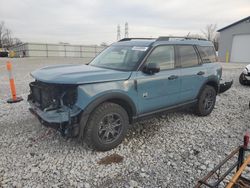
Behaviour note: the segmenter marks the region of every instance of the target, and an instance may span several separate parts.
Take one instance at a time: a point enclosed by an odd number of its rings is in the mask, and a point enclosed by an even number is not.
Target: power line
[[[125,26],[125,30],[124,37],[127,38],[129,37],[129,31],[128,33],[129,28],[128,27],[128,23],[126,21]]]
[[[119,24],[117,27],[117,41],[121,39],[121,35],[120,26]]]

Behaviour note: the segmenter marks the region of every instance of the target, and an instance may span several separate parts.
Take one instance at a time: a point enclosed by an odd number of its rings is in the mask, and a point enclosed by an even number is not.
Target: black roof
[[[250,16],[249,16],[245,18],[231,24],[218,30],[218,32],[220,32],[226,29],[238,24],[245,21],[249,20],[250,22]]]

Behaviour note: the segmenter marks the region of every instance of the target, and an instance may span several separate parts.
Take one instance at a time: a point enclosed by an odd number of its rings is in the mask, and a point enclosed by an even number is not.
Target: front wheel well
[[[111,102],[119,105],[125,109],[128,115],[129,119],[129,123],[132,123],[133,119],[134,114],[135,116],[133,109],[130,104],[126,101],[119,98],[112,98],[114,99],[109,99],[106,101],[103,102]]]
[[[132,101],[131,101],[128,99],[123,99],[123,96],[117,97],[112,97],[108,96],[106,97],[100,98],[97,100],[96,100],[88,106],[85,109],[81,114],[79,117],[80,130],[79,131],[79,138],[82,139],[84,134],[86,130],[85,129],[87,124],[89,120],[89,118],[96,108],[97,108],[102,104],[106,102],[109,102],[114,103],[121,106],[123,108],[124,108],[128,115],[130,125],[133,121],[133,118],[136,114],[136,108]]]
[[[205,84],[211,86],[215,89],[216,93],[218,93],[219,87],[218,88],[218,83],[217,83],[214,81],[210,81]]]

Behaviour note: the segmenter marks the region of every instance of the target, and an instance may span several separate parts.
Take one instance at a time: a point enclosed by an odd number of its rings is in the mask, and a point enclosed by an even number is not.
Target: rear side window
[[[203,62],[204,63],[211,63],[216,62],[216,57],[214,49],[212,46],[197,46],[198,49]]]
[[[175,67],[174,47],[175,46],[166,45],[168,46],[159,46],[154,49],[147,59],[146,64],[153,63],[159,64],[161,70],[172,69]]]
[[[193,46],[178,46],[179,58],[181,66],[182,67],[188,67],[197,66],[199,63],[198,57],[196,52]]]

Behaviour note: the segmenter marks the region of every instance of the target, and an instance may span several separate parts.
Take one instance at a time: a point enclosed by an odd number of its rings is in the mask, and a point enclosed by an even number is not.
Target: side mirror
[[[160,70],[160,68],[159,64],[154,63],[150,63],[144,67],[143,70],[144,73],[151,74],[158,73]]]

